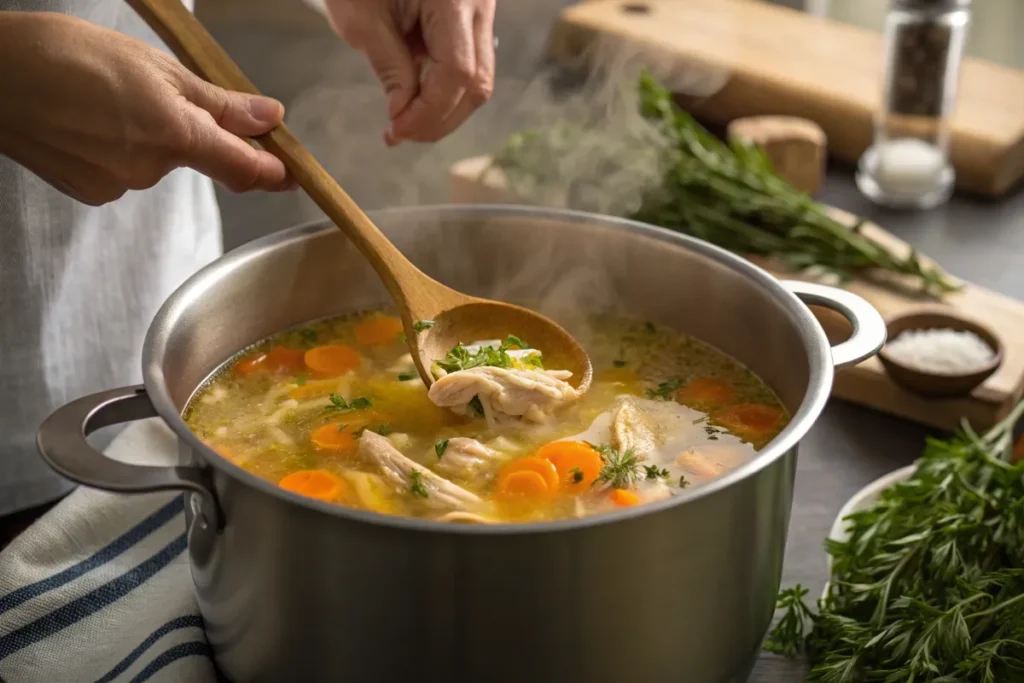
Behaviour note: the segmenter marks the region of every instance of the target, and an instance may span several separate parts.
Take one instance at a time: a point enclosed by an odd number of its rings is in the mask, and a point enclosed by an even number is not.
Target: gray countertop
[[[356,199],[368,207],[443,202],[446,198],[446,168],[455,160],[489,151],[506,135],[550,103],[536,96],[535,78],[548,27],[562,4],[555,0],[521,0],[499,4],[499,81],[494,100],[460,131],[436,146],[412,146],[387,151],[379,140],[384,117],[383,96],[361,60],[332,36],[319,20],[298,3],[279,1],[288,9],[275,22],[268,21],[265,13],[245,22],[225,8],[207,19],[212,31],[263,90],[285,101],[293,128]],[[826,566],[822,543],[842,503],[871,480],[911,462],[921,450],[927,429],[839,400],[832,401],[801,447],[796,489],[783,584],[802,583],[814,593],[821,591]],[[872,219],[912,243],[962,278],[1018,298],[1024,298],[1024,191],[998,203],[957,196],[949,205],[929,212],[900,214],[876,209],[856,192],[849,169],[832,168],[821,200]],[[254,237],[320,216],[314,206],[300,195],[221,195],[226,246],[230,248]],[[765,654],[750,680],[758,682],[789,683],[803,679],[803,666]]]

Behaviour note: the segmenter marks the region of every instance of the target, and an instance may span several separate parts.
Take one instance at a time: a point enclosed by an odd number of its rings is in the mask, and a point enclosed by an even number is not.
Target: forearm
[[[60,16],[54,13],[32,12],[0,11],[0,154],[9,154],[12,143],[21,135],[27,108],[34,96],[30,88],[31,77],[26,67],[44,52],[46,47],[44,38],[47,26]]]

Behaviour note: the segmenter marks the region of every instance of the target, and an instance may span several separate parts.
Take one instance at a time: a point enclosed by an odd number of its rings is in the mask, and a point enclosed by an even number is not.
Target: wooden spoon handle
[[[420,271],[397,250],[300,141],[282,124],[268,134],[255,138],[262,147],[280,159],[298,183],[325,213],[358,247],[381,277],[400,309],[409,309],[405,291],[414,292],[435,282]],[[252,94],[261,93],[180,0],[126,0],[129,4],[161,38],[190,70],[211,83],[225,89]]]

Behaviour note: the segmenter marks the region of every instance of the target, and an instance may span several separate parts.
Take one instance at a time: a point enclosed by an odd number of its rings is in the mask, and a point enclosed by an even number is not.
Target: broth
[[[577,337],[585,346],[595,368],[590,391],[548,412],[533,409],[508,416],[494,414],[495,406],[512,404],[486,400],[486,412],[478,397],[458,411],[435,405],[409,358],[399,318],[377,311],[320,321],[280,333],[233,358],[196,392],[183,414],[192,432],[235,465],[289,490],[340,505],[392,514],[468,523],[527,522],[586,516],[677,495],[685,487],[698,486],[751,459],[790,419],[774,393],[741,364],[696,339],[647,322],[595,315]],[[543,380],[542,353],[525,350],[529,341],[511,337],[504,344],[485,342],[459,351],[459,358],[477,360],[448,368],[457,371],[481,360],[472,354],[486,353],[502,360],[475,369],[488,382],[521,371]]]

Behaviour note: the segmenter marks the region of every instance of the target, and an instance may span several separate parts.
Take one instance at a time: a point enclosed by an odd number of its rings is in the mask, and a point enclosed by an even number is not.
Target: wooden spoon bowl
[[[888,339],[893,342],[901,333],[911,330],[946,329],[972,332],[982,339],[993,351],[993,359],[983,367],[964,373],[941,374],[923,371],[902,362],[889,354],[885,345],[879,352],[878,356],[888,374],[896,383],[913,392],[930,397],[950,397],[968,394],[996,372],[1003,359],[1003,346],[998,337],[988,328],[976,322],[937,309],[912,313],[891,319],[887,325]]]
[[[433,362],[442,359],[456,344],[517,335],[543,353],[546,368],[571,370],[573,383],[581,395],[590,386],[592,367],[586,352],[564,329],[548,318],[514,305],[464,295],[428,277],[400,253],[284,124],[256,140],[262,147],[279,158],[301,187],[353,242],[375,269],[394,300],[401,315],[412,357],[425,384],[429,387],[434,380],[430,369]],[[193,72],[217,86],[230,90],[259,95],[254,85],[179,0],[127,0],[130,5]],[[431,328],[415,323],[427,320],[435,322]]]

